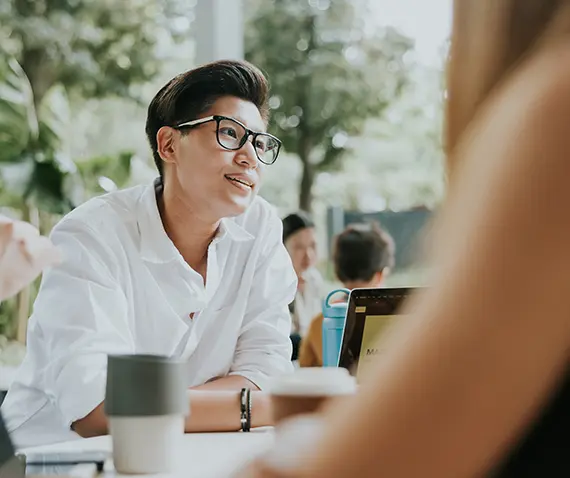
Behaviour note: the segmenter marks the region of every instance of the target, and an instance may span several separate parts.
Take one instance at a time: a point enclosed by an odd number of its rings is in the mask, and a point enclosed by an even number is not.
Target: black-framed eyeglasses
[[[214,121],[216,122],[216,135],[219,145],[228,150],[235,151],[243,147],[251,135],[251,137],[258,160],[267,165],[275,163],[282,145],[281,141],[271,134],[252,131],[240,122],[235,119],[229,117],[217,115],[212,116],[206,117],[178,124],[175,128],[189,128]]]

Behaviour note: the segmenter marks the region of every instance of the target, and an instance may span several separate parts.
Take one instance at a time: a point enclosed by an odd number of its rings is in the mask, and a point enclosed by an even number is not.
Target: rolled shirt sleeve
[[[85,416],[104,400],[106,375],[107,355],[115,353],[134,353],[134,341],[127,322],[127,301],[112,273],[113,254],[98,238],[97,234],[88,225],[68,219],[55,228],[51,236],[52,241],[63,253],[63,262],[45,274],[34,308],[28,336],[30,350],[40,346],[45,352],[46,360],[43,377],[45,391],[52,399],[68,425]]]
[[[289,255],[282,242],[282,224],[278,216],[272,211],[265,240],[265,246],[255,273],[242,326],[238,340],[230,375],[239,375],[245,377],[261,389],[266,388],[268,380],[272,377],[292,372],[293,368],[291,360],[292,347],[289,336],[291,328],[291,320],[288,306],[294,298],[297,286],[297,279]]]

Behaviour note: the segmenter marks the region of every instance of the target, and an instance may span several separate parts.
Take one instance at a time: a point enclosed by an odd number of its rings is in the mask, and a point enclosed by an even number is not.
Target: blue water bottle
[[[343,293],[347,295],[351,293],[348,289],[337,289],[329,293],[323,304],[323,312],[322,341],[323,363],[323,367],[337,367],[338,363],[342,338],[347,309],[347,302],[330,303],[330,299],[337,294]]]

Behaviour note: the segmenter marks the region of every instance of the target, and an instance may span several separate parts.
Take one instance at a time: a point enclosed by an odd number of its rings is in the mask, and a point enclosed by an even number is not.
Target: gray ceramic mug
[[[178,465],[183,434],[185,417],[189,414],[189,402],[186,391],[185,362],[174,360],[164,356],[148,355],[109,355],[108,360],[105,408],[113,444],[113,457],[116,470],[121,473],[134,474],[172,473]]]

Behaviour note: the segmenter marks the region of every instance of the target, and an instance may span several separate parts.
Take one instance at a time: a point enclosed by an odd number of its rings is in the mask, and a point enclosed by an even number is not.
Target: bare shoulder
[[[505,85],[502,101],[503,113],[510,114],[510,119],[516,122],[530,134],[529,139],[539,134],[546,134],[550,137],[558,136],[559,142],[570,142],[570,136],[567,125],[570,118],[570,45],[551,47],[540,52],[526,62],[513,76],[512,81]]]
[[[455,237],[454,231],[462,231],[462,236],[467,237],[466,231],[476,222],[478,232],[472,233],[500,245],[508,237],[512,244],[523,245],[522,236],[539,241],[531,247],[526,245],[527,250],[540,250],[549,239],[543,233],[548,230],[550,235],[559,225],[566,225],[560,218],[570,206],[570,157],[570,45],[565,48],[550,48],[535,55],[518,68],[486,101],[462,138],[453,154],[460,159],[457,178],[451,185],[447,194],[455,199],[447,202],[446,212],[440,221],[446,224],[437,235],[437,240],[446,244],[441,253],[451,248]],[[570,228],[560,232],[561,244],[570,240]],[[537,218],[540,218],[540,234],[534,234],[537,230]],[[494,230],[497,236],[490,235],[489,230]]]
[[[566,42],[566,44],[560,44],[545,48],[534,57],[529,63],[528,68],[537,82],[541,79],[546,88],[544,91],[546,98],[549,94],[556,93],[570,101],[570,89],[568,88],[570,80],[570,43]]]
[[[472,176],[484,176],[486,182],[493,177],[497,180],[532,180],[535,187],[541,184],[546,187],[550,177],[563,175],[567,185],[567,178],[570,173],[570,162],[567,155],[570,150],[570,132],[568,128],[570,121],[570,45],[564,48],[552,47],[538,53],[521,65],[488,99],[462,139],[456,152],[466,160],[464,165]],[[538,169],[545,175],[536,175]],[[481,174],[474,174],[474,170],[478,170]]]

